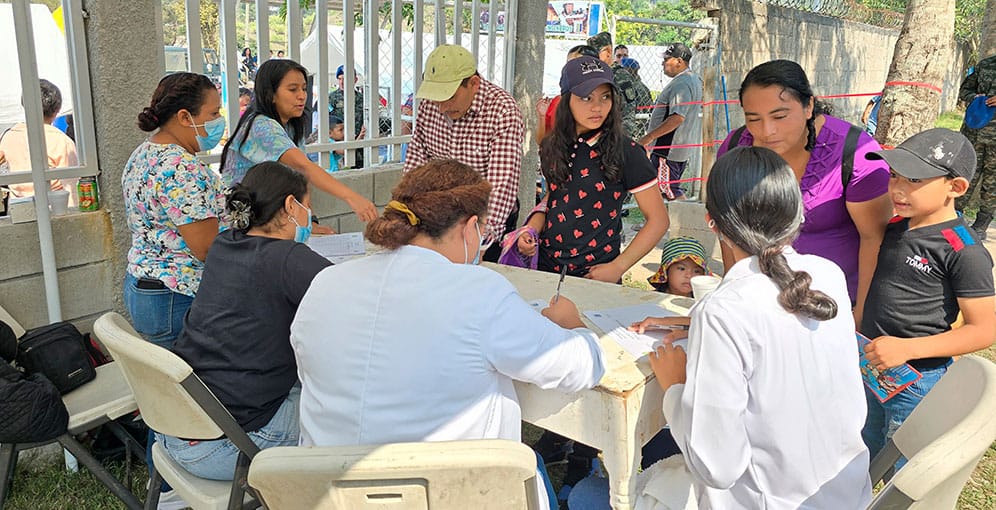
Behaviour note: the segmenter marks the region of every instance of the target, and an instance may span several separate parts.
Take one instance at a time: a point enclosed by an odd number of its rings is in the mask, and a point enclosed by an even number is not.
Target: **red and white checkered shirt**
[[[453,158],[479,171],[492,185],[488,214],[488,233],[481,233],[490,241],[498,241],[505,230],[505,223],[514,206],[518,193],[524,137],[523,117],[513,97],[503,89],[481,78],[481,84],[466,115],[454,121],[443,114],[433,102],[426,100],[420,101],[413,134],[407,150],[404,172],[408,172],[433,159]]]

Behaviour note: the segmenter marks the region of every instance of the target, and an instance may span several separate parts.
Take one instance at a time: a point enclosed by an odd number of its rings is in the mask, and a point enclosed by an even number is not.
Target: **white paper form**
[[[318,236],[311,236],[307,243],[310,248],[335,264],[339,264],[355,257],[365,255],[366,252],[363,233],[356,232],[352,233]]]
[[[654,303],[644,303],[644,304],[594,311],[584,311],[585,316],[597,327],[613,338],[620,346],[635,358],[640,358],[653,350],[655,343],[659,343],[669,331],[665,330],[647,330],[643,335],[627,330],[632,323],[641,321],[647,317],[658,317],[681,316]],[[687,340],[683,339],[673,343],[686,349]]]

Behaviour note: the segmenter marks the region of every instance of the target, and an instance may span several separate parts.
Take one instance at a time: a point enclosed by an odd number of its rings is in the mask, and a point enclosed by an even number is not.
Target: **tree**
[[[978,47],[978,54],[979,60],[996,54],[996,0],[990,0],[986,2],[980,28],[980,41]]]
[[[883,145],[895,146],[910,136],[933,126],[939,112],[940,100],[940,89],[943,85],[945,72],[950,61],[955,19],[955,9],[954,0],[909,0],[904,21],[895,49],[886,82],[911,82],[922,83],[937,89],[921,86],[899,85],[886,87],[882,98],[876,137]]]

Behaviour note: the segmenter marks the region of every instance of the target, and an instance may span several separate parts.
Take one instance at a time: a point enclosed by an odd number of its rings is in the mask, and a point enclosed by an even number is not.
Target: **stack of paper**
[[[634,358],[639,358],[654,350],[654,345],[661,342],[669,330],[647,330],[643,335],[627,330],[631,324],[641,321],[647,317],[659,317],[678,316],[680,315],[653,303],[642,304],[598,311],[586,311],[585,316],[597,327],[607,334]],[[679,340],[673,343],[686,349],[687,340]]]
[[[338,264],[350,259],[365,255],[366,253],[363,234],[359,232],[352,233],[310,237],[307,244],[312,250],[326,258],[335,264]]]

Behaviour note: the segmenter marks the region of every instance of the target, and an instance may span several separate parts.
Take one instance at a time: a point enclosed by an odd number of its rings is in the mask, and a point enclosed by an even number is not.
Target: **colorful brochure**
[[[865,347],[871,341],[861,334],[856,332],[859,349],[860,369],[864,383],[875,395],[880,402],[885,402],[912,384],[921,377],[920,373],[907,364],[880,371],[872,365],[864,355]]]

